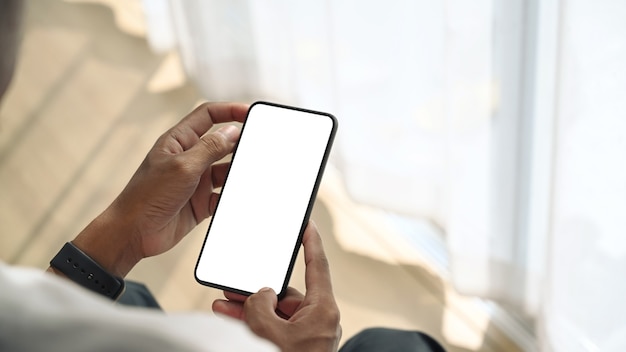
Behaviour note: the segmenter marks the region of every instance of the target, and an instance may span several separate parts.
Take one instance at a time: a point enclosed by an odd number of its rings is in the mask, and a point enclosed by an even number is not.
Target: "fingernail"
[[[259,292],[266,292],[273,291],[271,288],[265,287],[261,289],[260,288]]]
[[[227,125],[220,128],[215,133],[219,133],[225,136],[228,140],[232,142],[236,142],[238,140],[239,136],[239,129],[235,126],[231,125]]]

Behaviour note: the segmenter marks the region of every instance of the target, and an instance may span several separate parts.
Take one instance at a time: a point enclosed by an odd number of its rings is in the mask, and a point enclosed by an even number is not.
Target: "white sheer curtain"
[[[549,265],[550,269],[546,289],[546,304],[543,312],[545,331],[553,346],[563,350],[626,351],[626,193],[626,39],[626,2],[617,0],[591,2],[577,0],[563,3],[559,67],[555,168]]]
[[[189,77],[194,80],[206,97],[213,100],[266,99],[332,112],[341,120],[333,162],[342,173],[349,192],[356,200],[407,216],[436,222],[444,231],[450,259],[451,279],[460,292],[507,303],[515,310],[536,319],[543,349],[561,351],[626,351],[626,238],[623,234],[626,224],[626,91],[626,4],[622,1],[523,1],[401,0],[386,2],[360,1],[144,0],[151,44],[158,51],[178,49]]]

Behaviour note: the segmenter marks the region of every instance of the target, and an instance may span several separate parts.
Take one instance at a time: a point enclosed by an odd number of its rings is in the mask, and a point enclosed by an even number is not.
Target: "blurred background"
[[[323,233],[346,339],[365,327],[382,326],[422,330],[436,337],[449,351],[626,351],[626,167],[626,3],[618,0],[438,1],[411,0],[375,1],[127,0],[25,0],[22,43],[16,75],[0,109],[0,259],[10,263],[44,268],[63,242],[72,238],[121,191],[157,137],[202,101],[271,101],[330,112],[339,118],[339,133],[312,216]],[[222,293],[194,283],[193,270],[208,223],[204,222],[170,253],[141,262],[129,277],[147,283],[166,310],[210,310],[211,301]],[[303,264],[300,256],[290,284],[303,290]]]

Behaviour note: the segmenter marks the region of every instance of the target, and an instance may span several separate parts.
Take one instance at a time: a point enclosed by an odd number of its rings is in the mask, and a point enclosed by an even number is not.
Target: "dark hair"
[[[0,0],[0,99],[6,89],[11,79],[15,65],[19,38],[21,18],[22,0]]]

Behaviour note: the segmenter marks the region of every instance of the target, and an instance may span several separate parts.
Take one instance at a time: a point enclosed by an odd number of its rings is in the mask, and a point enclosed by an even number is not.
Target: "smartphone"
[[[280,297],[285,294],[288,283],[337,129],[337,120],[331,114],[265,102],[256,102],[250,108],[241,131],[240,139],[235,149],[227,176],[195,268],[196,281],[204,285],[246,295],[254,293],[264,287],[271,287]]]

